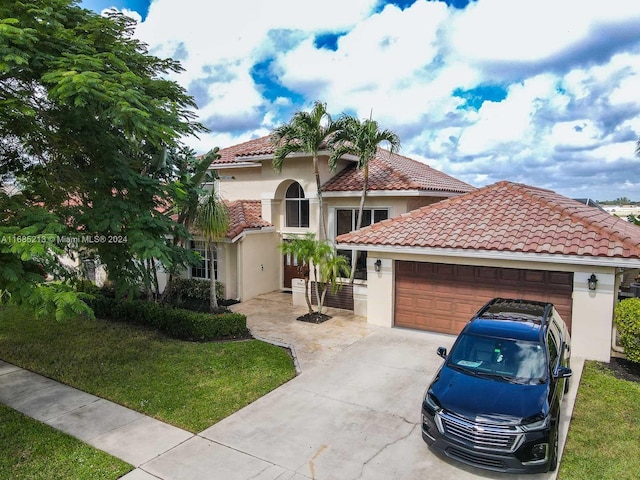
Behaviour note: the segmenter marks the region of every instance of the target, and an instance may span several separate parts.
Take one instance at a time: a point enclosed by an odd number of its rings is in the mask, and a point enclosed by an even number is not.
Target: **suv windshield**
[[[546,379],[546,360],[543,348],[537,343],[533,342],[492,337],[469,334],[463,334],[459,338],[449,355],[447,361],[447,365],[454,368],[460,369],[475,375],[493,376],[505,380],[520,383],[544,383]]]

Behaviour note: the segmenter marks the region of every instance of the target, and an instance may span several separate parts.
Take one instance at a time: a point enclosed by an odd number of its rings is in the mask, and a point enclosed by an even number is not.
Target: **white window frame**
[[[338,236],[337,232],[338,226],[338,212],[340,211],[351,210],[351,231],[354,231],[357,225],[357,215],[359,211],[359,207],[335,207],[333,210],[333,229],[334,239]],[[370,211],[372,220],[375,218],[375,211],[386,211],[386,218],[379,220],[373,224],[390,218],[391,208],[389,207],[365,207],[362,211]],[[355,255],[355,250],[351,250],[351,257],[348,264],[352,267],[357,263],[357,259]],[[365,265],[366,263],[367,252],[359,250],[358,255],[363,256]],[[339,252],[344,255],[348,249],[340,249]],[[364,274],[364,278],[359,278],[366,281],[366,268],[365,266]]]
[[[199,253],[202,258],[202,262],[200,266],[191,266],[189,270],[189,278],[195,279],[210,280],[209,263],[209,250],[207,242],[200,240],[191,240],[190,245],[190,249]],[[217,248],[214,248],[214,273],[216,281],[218,280],[218,263]],[[198,273],[203,270],[204,270],[205,277]]]
[[[289,185],[285,191],[284,200],[284,210],[285,224],[286,228],[310,228],[310,204],[309,200],[306,196],[304,189],[299,182],[294,181]],[[295,203],[297,204],[298,218],[298,225],[290,225],[290,219],[288,213],[288,207],[289,203]],[[294,198],[292,197],[287,197],[287,193],[291,187],[296,185],[298,186],[302,196]],[[307,206],[307,224],[302,226],[302,205],[303,201]]]

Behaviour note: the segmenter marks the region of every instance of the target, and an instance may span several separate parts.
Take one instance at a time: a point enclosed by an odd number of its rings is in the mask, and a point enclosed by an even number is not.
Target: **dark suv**
[[[482,307],[460,333],[449,353],[441,346],[437,352],[445,361],[426,391],[422,405],[422,437],[431,448],[455,460],[478,467],[503,472],[521,472],[534,473],[555,470],[558,459],[558,436],[561,400],[568,387],[570,352],[570,338],[566,325],[552,304],[525,300],[513,300],[496,298]]]

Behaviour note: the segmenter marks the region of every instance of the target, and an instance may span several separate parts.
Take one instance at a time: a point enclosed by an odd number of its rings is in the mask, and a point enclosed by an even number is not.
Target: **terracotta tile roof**
[[[412,190],[443,191],[457,193],[464,193],[474,190],[474,187],[444,173],[434,169],[423,163],[397,154],[392,154],[386,150],[379,148],[377,157],[369,163],[369,191],[398,190]],[[220,150],[221,159],[214,161],[214,165],[231,164],[244,161],[246,157],[260,155],[272,155],[274,150],[270,136],[265,136]],[[363,175],[353,164],[339,173],[323,185],[323,191],[361,191],[362,187]]]
[[[475,190],[475,187],[430,167],[424,163],[397,154],[393,154],[386,150],[379,148],[376,157],[369,162],[369,191],[394,190],[410,190],[443,191],[457,193],[465,193]],[[322,191],[361,191],[363,182],[363,172],[357,169],[355,163],[342,171],[323,185]]]
[[[414,247],[443,248],[602,257],[640,258],[640,228],[594,207],[585,205],[551,191],[510,182],[503,181],[460,196],[443,201],[338,237],[338,243]]]
[[[258,229],[273,226],[268,222],[263,220],[261,215],[262,211],[261,200],[238,200],[231,202],[226,202],[230,215],[230,226],[226,236],[231,240],[236,237],[245,230],[250,229]]]
[[[232,146],[222,149],[219,151],[221,158],[215,161],[214,165],[235,163],[243,161],[243,157],[258,155],[265,155],[272,154],[274,150],[270,136],[266,136],[251,140]]]

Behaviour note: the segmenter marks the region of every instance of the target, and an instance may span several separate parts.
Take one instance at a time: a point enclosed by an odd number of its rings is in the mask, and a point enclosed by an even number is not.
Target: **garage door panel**
[[[475,268],[475,277],[477,281],[484,282],[492,282],[498,280],[498,269],[494,268]]]
[[[494,297],[521,298],[553,303],[570,328],[571,316],[573,276],[572,272],[556,272],[473,266],[408,262],[397,261],[396,267],[395,312],[395,325],[410,328],[416,328],[445,333],[457,334],[480,307]]]
[[[499,275],[499,279],[502,281],[519,283],[521,280],[522,274],[521,276],[521,271],[514,269],[500,269],[498,273]]]

